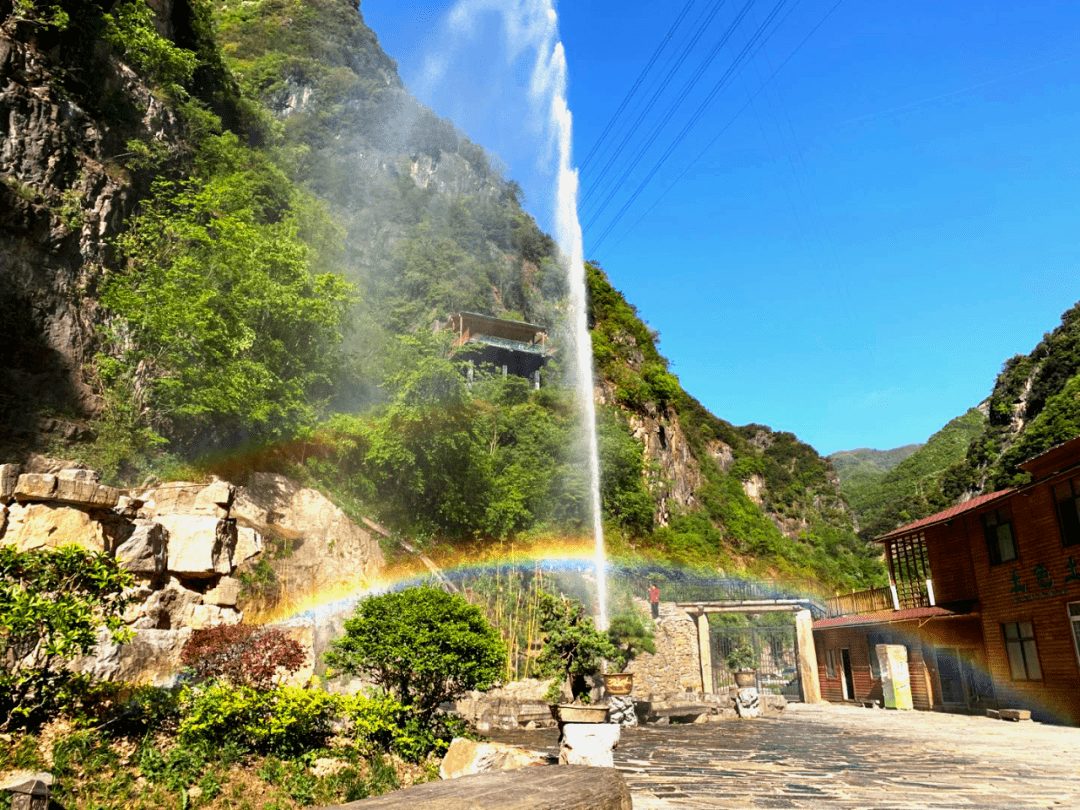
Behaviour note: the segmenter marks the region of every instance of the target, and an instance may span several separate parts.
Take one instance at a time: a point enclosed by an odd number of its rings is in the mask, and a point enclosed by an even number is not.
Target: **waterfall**
[[[607,579],[600,492],[600,481],[591,342],[588,330],[586,282],[582,233],[577,211],[579,176],[572,163],[572,119],[567,100],[567,66],[553,0],[460,0],[447,15],[448,40],[444,40],[439,53],[430,55],[421,82],[424,96],[439,96],[434,87],[447,88],[453,74],[451,66],[457,48],[469,51],[474,70],[476,54],[483,54],[503,76],[528,75],[529,120],[500,121],[500,129],[519,127],[529,132],[541,148],[537,151],[554,165],[551,222],[570,288],[570,312],[576,350],[575,382],[580,402],[583,446],[588,472],[590,522],[594,537],[597,590],[597,623],[601,630],[607,627]],[[503,54],[497,58],[484,45],[479,45],[480,30],[493,22],[502,30]],[[475,96],[453,99],[444,97],[448,112],[454,117],[454,103],[472,105],[483,102]],[[488,103],[501,105],[506,96],[494,88]],[[511,115],[509,109],[487,109],[488,115]]]

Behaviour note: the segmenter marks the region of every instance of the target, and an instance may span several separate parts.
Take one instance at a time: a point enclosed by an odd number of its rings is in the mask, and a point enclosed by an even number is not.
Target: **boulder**
[[[13,495],[16,501],[44,501],[51,500],[55,492],[57,480],[56,476],[52,474],[24,473],[18,477]]]
[[[567,723],[562,726],[562,737],[559,755],[559,765],[586,765],[596,767],[614,767],[612,751],[617,745],[620,738],[621,725],[606,723]]]
[[[209,604],[197,604],[192,606],[187,616],[186,624],[192,631],[220,625],[233,625],[238,624],[242,621],[243,613],[232,608]]]
[[[0,465],[0,504],[5,504],[10,503],[13,498],[19,475],[20,469],[20,465],[9,463]]]
[[[186,589],[176,578],[171,578],[165,587],[150,594],[142,606],[142,616],[132,625],[137,629],[171,630],[189,626],[193,608],[202,602],[202,594]]]
[[[228,518],[235,491],[233,486],[226,481],[216,480],[209,484],[202,484],[190,482],[170,482],[142,493],[138,498],[144,502],[142,511],[146,517],[157,517],[171,515],[196,515],[223,519]]]
[[[203,596],[204,604],[226,607],[235,607],[239,598],[241,582],[234,578],[223,575],[214,588],[205,592]]]
[[[514,770],[523,767],[547,764],[547,756],[541,753],[510,745],[498,743],[482,743],[458,737],[453,740],[440,765],[439,774],[442,779],[452,779],[478,773],[505,770]]]
[[[57,478],[55,488],[51,499],[56,501],[90,507],[98,507],[106,509],[111,509],[118,504],[119,496],[119,490],[113,487],[102,486],[92,480],[82,479],[64,478],[62,472]]]
[[[180,654],[184,645],[191,636],[191,630],[187,628],[175,629],[138,629],[132,639],[124,644],[114,644],[103,631],[93,654],[72,662],[72,668],[76,671],[89,673],[99,679],[140,683],[148,683],[158,686],[171,686],[175,684],[177,672],[181,669]]]
[[[263,549],[263,543],[261,535],[252,528],[238,526],[236,547],[233,554],[233,564],[235,568],[248,560],[260,554]]]
[[[166,514],[155,518],[168,532],[168,556],[167,569],[171,573],[187,577],[208,577],[216,575],[229,575],[232,571],[232,559],[237,540],[236,526],[233,521],[205,515]]]
[[[7,523],[2,540],[3,544],[16,546],[21,551],[39,548],[55,548],[73,543],[91,551],[103,551],[113,544],[106,534],[106,527],[83,510],[46,503],[15,503],[8,508]]]
[[[95,470],[83,468],[66,468],[58,471],[56,474],[58,481],[67,481],[86,482],[96,484],[100,483],[100,473]]]
[[[165,530],[160,523],[144,519],[133,520],[134,529],[130,535],[118,544],[114,551],[114,556],[123,568],[134,573],[157,576],[165,571],[168,555]]]

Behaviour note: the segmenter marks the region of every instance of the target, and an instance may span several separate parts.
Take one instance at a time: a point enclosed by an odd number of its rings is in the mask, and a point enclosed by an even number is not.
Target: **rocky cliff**
[[[135,635],[122,646],[103,642],[95,655],[80,665],[110,679],[164,683],[176,676],[181,648],[195,629],[243,621],[245,607],[258,610],[269,596],[279,608],[300,602],[314,593],[354,590],[367,586],[383,570],[383,553],[368,531],[357,526],[323,496],[280,476],[256,473],[246,488],[219,479],[208,483],[173,482],[143,490],[123,490],[101,485],[95,472],[39,457],[29,467],[40,472],[23,472],[17,464],[0,465],[0,544],[16,546],[19,550],[48,549],[70,544],[110,555],[134,575],[133,600],[124,619]]]
[[[104,267],[110,260],[110,241],[118,235],[140,194],[122,163],[129,140],[166,143],[175,138],[175,116],[128,67],[105,48],[91,49],[78,68],[79,82],[65,79],[73,66],[61,57],[59,42],[18,39],[5,27],[0,32],[0,253],[0,339],[5,347],[5,362],[0,365],[0,448],[8,454],[53,440],[71,440],[86,436],[86,421],[101,410],[91,369],[104,316],[96,294]]]

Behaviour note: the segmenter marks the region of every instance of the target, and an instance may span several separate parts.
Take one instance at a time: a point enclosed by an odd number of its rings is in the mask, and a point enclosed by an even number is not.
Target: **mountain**
[[[903,523],[927,515],[951,505],[956,495],[943,483],[946,472],[964,459],[971,442],[981,433],[987,419],[979,409],[972,409],[963,415],[952,420],[922,445],[914,445],[917,449],[888,470],[874,476],[849,475],[846,479],[842,477],[840,486],[856,516],[863,535],[869,539],[878,536]]]
[[[841,488],[858,519],[862,535],[868,539],[983,493],[1026,482],[1029,476],[1020,470],[1018,464],[1080,434],[1080,303],[1063,313],[1060,325],[1047,334],[1028,355],[1018,354],[1005,362],[987,401],[951,421],[908,458],[883,475],[872,474],[868,477],[841,473]],[[848,460],[834,460],[839,473]]]
[[[876,478],[887,473],[923,446],[922,444],[911,444],[885,451],[867,448],[863,448],[847,451],[837,451],[827,457],[842,484],[854,478],[865,476]]]
[[[574,339],[568,327],[566,288],[555,245],[521,206],[520,187],[502,174],[497,160],[411,97],[354,2],[342,0],[223,0],[219,3],[65,0],[48,7],[0,1],[0,114],[7,123],[0,188],[0,330],[8,348],[0,386],[1,451],[14,459],[41,452],[87,462],[115,483],[221,474],[241,483],[254,470],[282,472],[324,490],[351,515],[376,517],[420,548],[482,555],[508,541],[527,547],[587,533],[583,464],[575,454],[575,393],[562,383]],[[881,579],[876,549],[860,540],[829,463],[796,437],[760,425],[734,426],[704,409],[671,374],[653,333],[597,266],[588,267],[605,516],[612,554],[733,571],[816,579],[828,585],[856,586]],[[462,309],[544,324],[559,351],[545,369],[542,389],[482,369],[468,382],[440,324]]]

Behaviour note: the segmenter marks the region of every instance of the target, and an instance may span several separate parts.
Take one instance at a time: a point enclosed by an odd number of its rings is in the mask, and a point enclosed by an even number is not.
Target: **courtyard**
[[[825,704],[793,704],[779,717],[701,725],[651,726],[625,729],[614,762],[629,784],[635,810],[682,810],[686,808],[811,808],[916,810],[946,808],[1009,810],[1052,807],[1080,808],[1080,768],[1076,765],[1080,729],[930,712],[899,712]],[[554,730],[496,734],[500,740],[551,752],[558,751]]]

